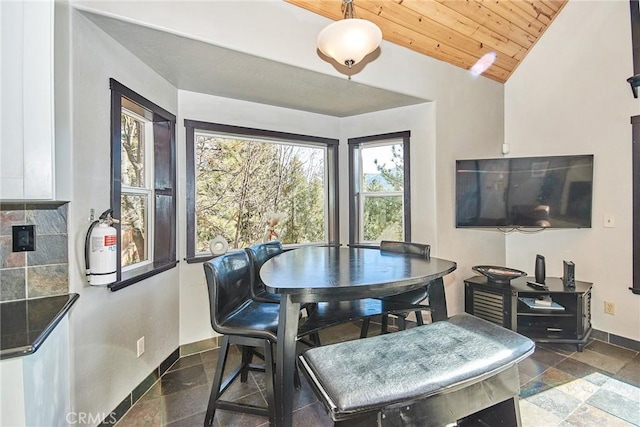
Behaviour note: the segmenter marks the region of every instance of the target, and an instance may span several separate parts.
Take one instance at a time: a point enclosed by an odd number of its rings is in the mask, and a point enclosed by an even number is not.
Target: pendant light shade
[[[367,55],[376,49],[380,43],[382,38],[382,33],[379,27],[372,22],[354,17],[353,6],[352,0],[343,0],[344,4],[344,19],[334,22],[323,29],[318,36],[317,44],[320,51],[340,63],[350,67],[359,62]]]

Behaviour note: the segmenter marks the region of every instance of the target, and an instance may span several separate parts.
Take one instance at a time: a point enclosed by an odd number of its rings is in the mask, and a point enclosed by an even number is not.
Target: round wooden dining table
[[[277,337],[276,374],[274,389],[276,408],[276,426],[290,427],[292,423],[294,391],[294,373],[298,324],[301,303],[328,301],[339,301],[378,297],[397,294],[429,285],[429,304],[432,309],[432,321],[445,320],[447,316],[443,277],[456,269],[456,263],[447,260],[381,251],[377,248],[331,247],[308,246],[284,252],[268,260],[260,269],[260,276],[268,291],[281,296]]]

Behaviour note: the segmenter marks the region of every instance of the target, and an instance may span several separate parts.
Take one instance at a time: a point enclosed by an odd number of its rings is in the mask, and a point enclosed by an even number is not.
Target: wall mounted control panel
[[[35,251],[36,244],[35,225],[13,225],[12,228],[12,235],[13,245],[12,252]]]

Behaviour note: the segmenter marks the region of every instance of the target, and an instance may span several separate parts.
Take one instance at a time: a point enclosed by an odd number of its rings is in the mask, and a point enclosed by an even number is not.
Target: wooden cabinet
[[[547,278],[545,284],[549,287],[547,291],[537,290],[527,286],[526,282],[534,279],[529,276],[513,280],[510,285],[500,285],[489,283],[485,276],[475,276],[465,280],[465,311],[476,316],[523,334],[538,342],[569,343],[576,344],[581,352],[591,332],[591,316],[590,305],[592,283],[576,281],[575,288],[565,287],[560,278]],[[530,298],[535,299],[543,295],[549,295],[553,301],[564,309],[554,310],[541,307],[530,308],[523,300]]]
[[[2,99],[0,109],[0,200],[63,200],[70,197],[61,186],[69,183],[56,181],[57,173],[67,175],[68,163],[56,165],[56,158],[63,156],[56,144],[54,92],[58,89],[54,83],[54,45],[64,46],[68,51],[68,40],[54,40],[54,21],[55,13],[54,0],[39,1],[22,1],[0,2],[0,33],[2,72],[0,76],[0,91]],[[59,62],[64,68],[61,72],[61,90],[67,89],[69,63]]]

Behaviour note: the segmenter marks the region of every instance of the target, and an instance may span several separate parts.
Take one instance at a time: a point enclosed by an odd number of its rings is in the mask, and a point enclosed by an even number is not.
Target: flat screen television
[[[456,227],[541,228],[590,228],[592,211],[593,167],[594,155],[570,155],[560,156],[460,160],[456,160]]]

